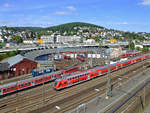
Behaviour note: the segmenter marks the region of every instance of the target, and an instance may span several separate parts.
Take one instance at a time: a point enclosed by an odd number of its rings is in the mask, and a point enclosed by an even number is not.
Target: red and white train
[[[132,52],[128,52],[121,55],[120,57],[134,57],[139,55],[140,53],[141,52],[137,52],[131,51]]]
[[[150,58],[150,54],[144,54],[146,55],[136,57],[125,61],[120,62],[113,64],[102,66],[87,70],[88,71],[83,71],[75,73],[70,76],[63,77],[59,79],[56,79],[54,85],[54,89],[58,90],[68,87],[84,82],[92,79],[96,77],[102,76],[102,75],[106,74],[109,70],[110,68],[110,71],[114,71],[127,66],[141,61],[145,59],[146,59]]]
[[[67,69],[54,72],[45,74],[40,76],[35,77],[24,80],[19,81],[6,84],[2,85],[0,85],[0,96],[4,95],[17,91],[31,87],[41,84],[51,81],[55,80],[55,79],[63,77],[63,75],[71,73],[78,71],[80,67],[78,66],[72,66],[74,67],[67,68]]]

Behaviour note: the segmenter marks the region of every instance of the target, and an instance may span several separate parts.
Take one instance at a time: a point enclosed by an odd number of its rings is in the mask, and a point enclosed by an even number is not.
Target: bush
[[[18,54],[18,50],[14,51],[12,51],[0,54],[0,61],[6,58],[17,55]]]

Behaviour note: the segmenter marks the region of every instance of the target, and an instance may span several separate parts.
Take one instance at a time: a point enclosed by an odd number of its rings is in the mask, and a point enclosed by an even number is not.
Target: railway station
[[[144,105],[148,103],[149,95],[148,97],[149,81],[149,68],[150,64],[149,57],[150,59],[150,54],[143,54],[139,52],[135,51],[122,50],[121,48],[109,48],[89,47],[91,48],[83,47],[74,47],[68,48],[50,48],[40,49],[29,51],[14,57],[5,60],[0,63],[5,63],[6,67],[0,70],[1,74],[4,70],[7,74],[9,69],[7,67],[13,64],[16,65],[16,70],[22,69],[24,67],[18,66],[23,62],[27,62],[27,64],[31,62],[36,65],[28,65],[24,65],[25,72],[29,72],[25,70],[29,68],[33,70],[28,73],[24,73],[14,77],[1,80],[0,91],[0,112],[7,113],[17,112],[26,113],[40,112],[51,113],[51,112],[58,113],[92,113],[100,113],[107,112],[111,113],[118,112],[124,112],[133,111],[135,106],[140,108],[135,112],[138,112],[143,109]],[[12,62],[15,58],[19,60],[16,62]],[[136,103],[133,107],[133,102]],[[23,105],[19,105],[23,102]],[[30,66],[34,68],[28,67]]]
[[[0,113],[150,113],[150,17],[149,13],[150,9],[150,0],[67,0],[0,0]]]

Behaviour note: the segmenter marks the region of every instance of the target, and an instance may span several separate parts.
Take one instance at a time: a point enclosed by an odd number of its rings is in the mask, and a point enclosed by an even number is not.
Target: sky
[[[41,27],[48,27],[61,24],[72,22],[83,22],[90,23],[105,27],[114,29],[119,30],[134,32],[146,32],[150,33],[150,0],[0,0],[0,26],[11,26],[16,27],[21,26],[28,27],[26,26]]]

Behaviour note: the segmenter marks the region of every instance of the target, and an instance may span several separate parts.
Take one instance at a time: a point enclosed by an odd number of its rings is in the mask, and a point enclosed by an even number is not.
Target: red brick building
[[[1,75],[0,79],[12,78],[13,77],[22,75],[31,73],[33,69],[36,69],[37,67],[37,62],[31,60],[25,57],[20,55],[16,55],[16,56],[6,59],[1,62],[1,65],[3,68],[3,70],[0,70],[0,77]],[[3,65],[4,63],[8,63],[9,64],[8,68],[6,65],[4,69]]]

